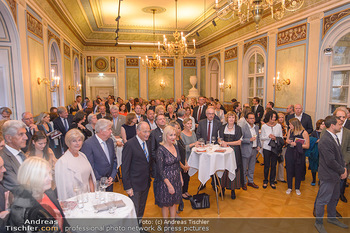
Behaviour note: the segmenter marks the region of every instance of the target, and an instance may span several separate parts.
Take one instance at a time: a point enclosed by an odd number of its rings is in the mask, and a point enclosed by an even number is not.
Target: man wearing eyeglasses
[[[28,139],[26,142],[26,147],[21,150],[25,153],[26,153],[28,149],[29,145],[30,142],[32,137],[36,131],[40,131],[39,130],[36,124],[34,124],[34,120],[33,115],[29,112],[24,112],[22,115],[22,121],[25,123],[26,127],[26,134],[28,138]]]

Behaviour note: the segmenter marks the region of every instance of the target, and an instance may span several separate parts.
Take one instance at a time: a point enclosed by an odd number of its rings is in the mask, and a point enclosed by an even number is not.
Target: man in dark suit
[[[233,111],[237,114],[237,118],[240,119],[241,117],[242,112],[241,103],[239,102],[235,102],[233,105]],[[243,117],[245,117],[244,115]]]
[[[295,103],[294,108],[295,113],[288,116],[287,124],[289,130],[289,120],[293,118],[298,118],[304,128],[310,135],[313,130],[312,120],[310,116],[310,115],[307,114],[302,112],[303,110],[303,106],[300,104],[296,104]]]
[[[72,115],[68,115],[68,112],[66,108],[64,107],[58,107],[57,112],[59,116],[60,117],[56,118],[53,122],[54,126],[54,129],[58,130],[62,133],[61,138],[62,155],[68,148],[65,143],[65,136],[67,132],[71,129],[73,121],[73,117]]]
[[[96,115],[98,116],[96,116],[98,120],[99,119],[100,119],[104,118],[102,119],[112,120],[112,118],[110,114],[106,112],[106,106],[101,105],[100,107],[99,105],[99,109],[98,107],[100,113]]]
[[[340,222],[336,217],[336,208],[340,194],[340,179],[346,178],[347,174],[341,152],[341,148],[339,140],[336,134],[341,131],[342,123],[336,116],[329,116],[325,118],[325,123],[327,130],[321,138],[318,144],[319,154],[319,168],[318,168],[320,184],[319,190],[315,202],[316,221],[315,226],[319,232],[326,232],[326,231],[323,225],[324,208],[327,204],[327,210],[328,222],[343,228],[348,228],[348,226]]]
[[[30,142],[32,137],[36,131],[40,131],[39,130],[36,124],[34,124],[34,120],[33,115],[29,112],[24,112],[22,115],[22,121],[25,123],[26,127],[26,134],[28,138],[27,142],[26,143],[26,147],[21,150],[25,153],[26,153],[28,149],[29,145]]]
[[[111,113],[110,112],[111,107],[115,105],[115,101],[114,97],[112,97],[108,99],[109,100],[105,102],[106,110],[107,113]]]
[[[216,119],[214,119],[215,113],[215,108],[211,106],[206,109],[206,119],[201,120],[198,125],[197,131],[196,133],[197,139],[203,138],[206,141],[212,141],[213,136],[215,139],[215,144],[217,141],[218,133],[218,129],[219,131],[221,125],[222,125],[220,121]],[[212,175],[212,180],[211,184],[212,184],[214,190],[215,190],[214,179]],[[203,189],[205,188],[205,184],[201,184],[199,188],[199,189]]]
[[[181,128],[181,130],[184,130],[183,119],[184,121],[186,110],[182,109],[179,109],[177,113],[178,118],[177,119],[176,121],[178,122]]]
[[[202,96],[201,95],[198,99],[198,106],[196,106],[193,110],[193,118],[195,119],[195,123],[198,124],[200,120],[205,119],[206,117],[206,110],[207,106],[205,105],[206,99]]]
[[[155,115],[154,111],[150,108],[149,108],[146,113],[146,117],[145,115],[143,120],[147,122],[149,125],[151,130],[153,130],[157,128],[157,125],[155,121]]]
[[[141,105],[137,104],[136,104],[134,109],[135,115],[136,113],[137,123],[139,123],[144,120],[144,115],[141,114]]]
[[[17,180],[17,176],[18,170],[20,166],[26,158],[24,154],[21,149],[26,147],[26,142],[28,138],[26,134],[26,125],[22,121],[14,120],[10,120],[5,122],[2,129],[4,139],[6,143],[4,148],[0,152],[0,156],[2,157],[6,171],[3,178],[2,183],[6,189],[11,191],[18,183]]]
[[[151,181],[150,174],[150,165],[151,161],[150,152],[150,146],[148,140],[150,133],[150,127],[146,122],[142,122],[137,125],[137,135],[126,142],[123,149],[122,154],[122,163],[121,167],[123,176],[123,183],[124,189],[132,200],[135,206],[136,214],[139,222],[143,217]]]
[[[96,179],[100,181],[101,177],[108,177],[108,188],[105,190],[112,192],[113,190],[113,181],[116,176],[117,172],[117,162],[114,147],[113,141],[110,137],[112,132],[112,126],[114,124],[110,121],[105,119],[101,119],[96,122],[95,128],[96,134],[85,141],[82,147],[81,151],[85,154],[89,161],[93,169]]]
[[[255,115],[255,124],[258,124],[260,129],[261,127],[261,120],[264,114],[264,110],[263,106],[259,105],[260,101],[259,97],[254,97],[252,101],[253,105],[252,107],[251,105],[251,108],[253,112]]]
[[[125,106],[127,107],[125,108],[129,111],[127,112],[130,112],[134,110],[134,98],[132,97],[130,97],[128,102],[127,102]]]
[[[286,109],[285,121],[287,122],[288,120],[289,115],[294,114],[294,105],[288,105]]]

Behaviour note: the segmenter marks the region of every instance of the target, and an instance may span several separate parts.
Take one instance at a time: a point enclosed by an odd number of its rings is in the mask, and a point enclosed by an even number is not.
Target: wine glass
[[[200,145],[200,147],[203,147],[204,146],[204,142],[205,142],[203,138],[199,138],[201,139],[198,139],[198,141]]]
[[[218,142],[220,146],[221,146],[223,142],[223,138],[218,137]]]
[[[103,202],[105,198],[104,199],[106,189],[108,186],[108,178],[106,177],[101,177],[100,182],[100,186],[102,193],[100,195],[100,200]]]
[[[215,144],[216,140],[216,138],[217,137],[213,136],[212,137],[211,143],[214,144]]]

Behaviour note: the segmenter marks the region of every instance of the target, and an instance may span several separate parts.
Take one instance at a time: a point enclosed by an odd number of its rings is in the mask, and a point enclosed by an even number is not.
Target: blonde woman
[[[50,165],[45,159],[37,157],[30,157],[23,162],[18,170],[17,179],[19,186],[12,190],[14,197],[14,201],[11,207],[9,219],[7,224],[13,226],[21,226],[21,227],[30,225],[35,228],[36,224],[28,224],[27,219],[41,220],[37,227],[44,225],[45,229],[55,229],[57,230],[48,232],[64,232],[64,230],[68,225],[64,217],[64,214],[62,210],[55,194],[50,188],[52,179]],[[47,222],[46,224],[43,220],[52,220]],[[54,218],[55,223],[52,223]]]
[[[156,116],[159,115],[164,115],[165,113],[165,107],[161,105],[157,105],[159,106],[156,106],[155,111]]]
[[[308,149],[310,144],[309,141],[309,136],[307,131],[303,127],[300,121],[296,118],[289,119],[289,126],[290,128],[288,132],[286,142],[288,145],[285,157],[286,159],[286,164],[287,178],[288,188],[286,192],[287,194],[291,194],[293,183],[293,177],[295,177],[295,190],[297,195],[301,195],[300,188],[301,181],[305,173],[305,156],[304,149]]]
[[[81,187],[87,187],[89,191],[94,192],[94,185],[96,181],[94,173],[90,163],[84,153],[80,152],[82,146],[84,141],[84,136],[79,129],[72,129],[67,132],[65,138],[65,142],[68,147],[68,149],[62,157],[56,162],[55,169],[55,177],[57,189],[58,197],[61,200],[65,200],[70,198],[76,195],[74,192],[73,188],[76,184]]]
[[[178,148],[176,144],[176,132],[174,127],[170,126],[165,126],[163,133],[163,141],[159,144],[161,144],[157,151],[156,158],[157,172],[159,175],[160,180],[155,189],[155,204],[162,208],[162,215],[164,218],[168,218],[170,212],[170,218],[175,218],[176,214],[176,206],[181,203],[182,195],[182,187],[183,183],[180,166],[180,153]]]
[[[50,117],[49,113],[45,112],[41,112],[38,118],[38,122],[37,123],[39,132],[40,131],[41,131],[45,132],[46,136],[47,136],[49,141],[48,142],[50,149],[54,152],[56,157],[60,157],[62,153],[60,143],[59,145],[60,140],[51,139],[51,134],[54,130],[53,124],[54,123],[50,122]]]

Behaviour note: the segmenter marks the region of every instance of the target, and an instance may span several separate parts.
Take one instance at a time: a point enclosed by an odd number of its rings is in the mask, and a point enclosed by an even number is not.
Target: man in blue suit
[[[116,176],[117,172],[117,162],[114,147],[113,141],[110,137],[112,132],[112,127],[113,123],[111,121],[104,119],[99,119],[96,124],[95,127],[96,134],[85,141],[83,145],[81,150],[87,157],[94,171],[95,176],[98,181],[103,177],[108,177],[108,185],[107,191],[113,191],[113,181]]]

